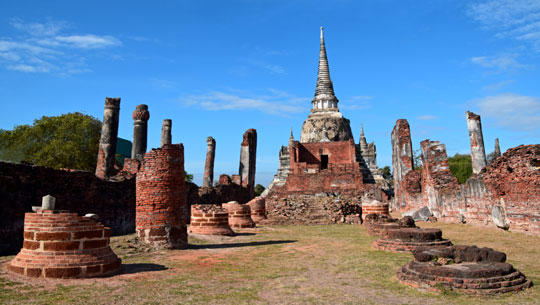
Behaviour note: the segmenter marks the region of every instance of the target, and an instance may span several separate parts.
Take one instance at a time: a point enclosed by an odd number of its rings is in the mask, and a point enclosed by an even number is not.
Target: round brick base
[[[117,273],[121,268],[121,261],[110,248],[109,243],[110,229],[89,218],[79,216],[75,213],[69,213],[64,211],[38,210],[38,213],[25,213],[24,238],[23,248],[15,258],[8,264],[7,269],[11,272],[31,277],[60,278],[82,278],[102,276]]]
[[[251,210],[250,206],[244,204],[240,204],[236,201],[227,203],[221,205],[229,212],[229,224],[231,228],[252,228],[256,226],[255,222],[251,219]]]
[[[505,263],[506,257],[504,253],[487,248],[478,248],[474,246],[457,246],[449,247],[421,248],[414,252],[415,260],[405,265],[398,270],[396,276],[401,283],[415,287],[436,291],[443,289],[449,289],[468,294],[485,295],[518,291],[530,287],[531,283],[522,273],[514,269],[511,264]]]
[[[442,231],[439,229],[423,229],[415,227],[413,228],[405,228],[385,228],[382,237],[372,243],[372,248],[380,250],[395,252],[411,252],[420,247],[449,246],[453,245],[450,241],[442,238]]]
[[[263,197],[256,197],[247,203],[247,205],[249,205],[251,209],[251,216],[252,220],[256,223],[259,223],[261,220],[266,219],[266,211],[265,198]]]
[[[217,205],[191,205],[191,222],[189,231],[194,234],[213,235],[218,235],[233,236],[234,232],[229,225],[229,214],[227,210]]]

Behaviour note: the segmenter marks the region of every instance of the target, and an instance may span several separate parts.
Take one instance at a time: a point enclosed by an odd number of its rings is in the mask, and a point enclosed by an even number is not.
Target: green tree
[[[422,157],[422,153],[421,149],[417,149],[412,152],[413,156],[413,164],[414,170],[421,170],[422,164],[422,160],[421,155]]]
[[[265,187],[260,184],[256,184],[256,187],[255,185],[254,190],[255,196],[260,196],[261,194],[265,189]]]
[[[185,172],[185,182],[191,182],[189,183],[193,182],[193,176],[194,178],[193,174],[188,174],[190,173]]]
[[[470,155],[466,154],[456,154],[452,157],[448,158],[449,167],[451,172],[457,179],[460,184],[462,184],[466,182],[468,178],[472,175],[472,163]]]
[[[45,116],[34,121],[32,125],[20,125],[11,130],[0,130],[0,159],[5,161],[18,162],[28,162],[33,164],[55,168],[67,168],[94,171],[96,166],[98,149],[101,127],[101,122],[94,117],[76,112],[53,117]]]
[[[384,179],[390,179],[392,176],[391,170],[390,166],[386,166],[384,167],[383,167],[382,171],[382,175]]]

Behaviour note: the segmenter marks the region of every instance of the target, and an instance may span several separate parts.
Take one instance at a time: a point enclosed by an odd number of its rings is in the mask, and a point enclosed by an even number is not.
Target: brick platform
[[[136,177],[136,232],[143,241],[157,248],[181,249],[187,247],[186,207],[185,188],[185,179],[183,145],[179,144],[173,145],[167,144],[159,149],[154,149],[145,155]]]
[[[251,209],[251,216],[252,220],[256,223],[259,223],[261,220],[266,219],[266,213],[265,198],[263,197],[256,197],[247,203],[247,205],[249,205]]]
[[[220,235],[233,236],[234,232],[229,225],[229,214],[227,210],[217,205],[191,205],[191,212],[190,233],[208,235]]]
[[[442,231],[439,229],[404,228],[392,228],[390,229],[385,229],[381,238],[373,242],[372,248],[380,250],[395,252],[411,252],[420,247],[447,246],[453,245],[450,241],[442,238]]]
[[[397,277],[400,282],[414,287],[437,291],[442,288],[449,289],[468,294],[485,295],[518,291],[530,287],[531,282],[510,264],[506,263],[506,254],[489,248],[478,248],[474,246],[452,246],[450,247],[420,248],[413,252],[414,260],[400,268],[397,272]]]
[[[416,226],[414,221],[411,217],[407,216],[400,219],[394,219],[387,215],[381,214],[368,214],[365,218],[364,224],[367,228],[367,233],[372,236],[378,236],[382,237],[385,230],[389,229],[410,228],[415,228]]]
[[[232,201],[233,202],[224,203],[222,206],[228,211],[229,215],[229,224],[231,228],[251,228],[255,227],[255,223],[251,217],[251,209],[249,205],[239,204],[238,202]]]
[[[94,277],[112,274],[118,272],[121,267],[121,261],[110,248],[109,243],[110,229],[86,217],[81,217],[76,214],[65,211],[51,210],[38,210],[38,213],[25,213],[24,240],[23,247],[17,256],[8,264],[7,269],[12,272],[31,277],[58,278],[81,278]]]

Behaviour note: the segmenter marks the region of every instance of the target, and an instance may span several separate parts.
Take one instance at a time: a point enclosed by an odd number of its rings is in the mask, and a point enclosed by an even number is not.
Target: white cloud
[[[517,54],[502,54],[504,55],[490,56],[484,56],[474,57],[470,59],[471,62],[485,68],[498,70],[498,72],[509,70],[516,70],[522,68],[527,68],[528,66],[520,63],[516,60],[518,56]]]
[[[504,87],[515,82],[514,80],[506,80],[508,81],[503,81],[499,82],[484,86],[482,89],[487,90],[496,90]]]
[[[433,120],[438,119],[438,116],[432,115],[422,115],[415,117],[419,120]]]
[[[286,116],[292,113],[298,113],[309,109],[309,98],[298,98],[280,91],[276,91],[268,90],[273,94],[262,96],[244,96],[216,91],[203,95],[183,97],[178,100],[185,106],[190,107],[198,107],[210,111],[235,110],[251,110],[260,111],[271,115]],[[298,105],[301,100],[306,104],[304,105]]]
[[[44,23],[31,22],[27,24],[20,19],[14,18],[10,23],[12,27],[25,33],[31,35],[20,35],[16,37],[12,37],[0,39],[0,65],[9,70],[30,73],[45,73],[52,72],[64,75],[88,72],[90,70],[86,65],[86,58],[92,56],[92,53],[84,52],[87,50],[118,46],[122,44],[120,40],[110,35],[104,35],[102,36],[93,34],[69,35],[61,33],[66,27],[64,22],[48,21]]]
[[[507,37],[531,43],[536,51],[540,51],[540,1],[536,0],[494,0],[470,5],[468,13],[475,20],[481,23],[486,29],[497,31],[496,37],[503,38]]]
[[[370,101],[375,97],[371,96],[351,96],[353,97],[343,99],[339,102],[338,106],[340,109],[355,110],[361,110],[368,109],[372,107],[372,105]]]
[[[472,101],[473,105],[479,108],[479,114],[484,118],[489,119],[493,119],[496,125],[510,128],[510,129],[536,133],[540,133],[540,97],[524,96],[512,93],[507,93],[499,95],[486,97]]]
[[[91,34],[84,35],[60,36],[55,37],[56,40],[62,42],[66,43],[66,45],[77,48],[90,49],[107,47],[121,45],[121,42],[117,39],[111,36],[99,36]]]

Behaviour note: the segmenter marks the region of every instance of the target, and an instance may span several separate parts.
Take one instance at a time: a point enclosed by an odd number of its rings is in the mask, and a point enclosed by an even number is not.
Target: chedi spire
[[[319,64],[317,83],[315,92],[315,96],[312,102],[312,112],[318,112],[339,111],[337,106],[338,100],[335,96],[332,82],[330,78],[329,68],[325,45],[323,31],[323,27],[321,27]]]

